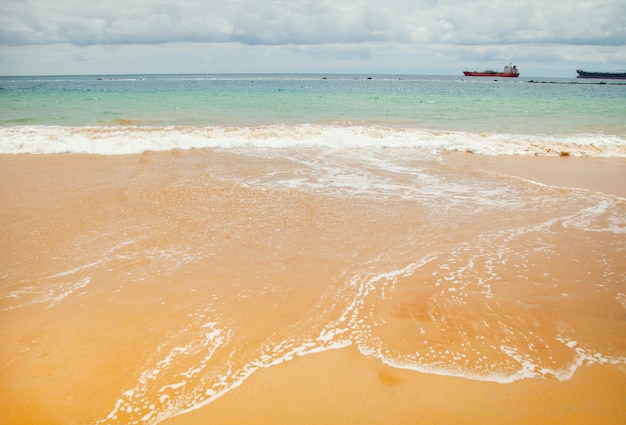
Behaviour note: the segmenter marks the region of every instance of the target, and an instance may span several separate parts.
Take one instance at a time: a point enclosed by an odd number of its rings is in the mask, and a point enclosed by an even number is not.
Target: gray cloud
[[[287,61],[302,61],[304,56],[336,66],[340,60],[353,62],[356,70],[367,62],[379,68],[381,60],[425,63],[435,58],[442,63],[461,59],[509,61],[514,56],[519,59],[553,61],[578,59],[583,62],[614,63],[623,67],[626,35],[626,3],[622,0],[530,0],[514,2],[502,0],[388,0],[384,2],[369,0],[207,0],[103,0],[87,3],[83,0],[1,0],[0,5],[0,64],[16,64],[31,52],[40,51],[49,54],[50,49],[38,50],[37,45],[62,52],[75,51],[69,57],[93,57],[85,53],[101,46],[99,53],[114,58],[121,51],[134,51],[136,57],[153,58],[154,47],[180,60],[176,51],[188,51],[196,67],[205,66],[190,46],[213,52],[224,52],[223,61],[231,61],[238,70],[242,63],[235,55],[244,52],[252,60],[263,61],[270,56]]]
[[[568,0],[510,2],[501,0],[448,1],[416,0],[389,0],[385,1],[357,0],[346,2],[327,0],[249,0],[219,1],[183,0],[175,2],[160,0],[106,0],[87,4],[78,0],[4,0],[0,8],[3,17],[0,40],[3,44],[16,45],[63,43],[78,45],[111,44],[144,44],[174,42],[239,42],[252,45],[310,44],[337,44],[388,41],[412,43],[439,42],[464,45],[512,43],[541,43],[552,42],[600,44],[621,44],[626,37],[626,3],[620,0],[601,0],[572,2]]]

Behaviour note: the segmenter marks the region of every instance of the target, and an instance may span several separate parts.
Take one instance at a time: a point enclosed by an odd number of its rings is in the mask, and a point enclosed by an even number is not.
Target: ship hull
[[[469,71],[465,71],[463,72],[465,76],[484,77],[499,77],[512,78],[516,78],[520,75],[516,73],[493,72],[479,72]]]
[[[581,70],[577,70],[578,75],[577,78],[582,78],[605,79],[626,79],[626,72],[615,73],[609,72],[586,72]]]

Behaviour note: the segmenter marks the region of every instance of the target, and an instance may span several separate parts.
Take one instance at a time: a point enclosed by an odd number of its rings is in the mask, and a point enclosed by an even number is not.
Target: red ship
[[[503,71],[488,70],[482,71],[463,71],[465,76],[490,77],[499,77],[516,78],[520,75],[515,65],[509,65],[505,66]]]

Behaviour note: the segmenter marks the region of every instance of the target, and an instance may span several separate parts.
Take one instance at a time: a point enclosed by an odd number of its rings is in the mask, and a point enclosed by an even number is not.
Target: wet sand
[[[524,380],[509,384],[481,382],[458,378],[419,373],[388,367],[375,360],[367,358],[350,348],[302,357],[268,370],[262,370],[250,378],[244,385],[204,408],[164,422],[168,425],[199,424],[273,424],[280,423],[303,424],[527,424],[622,424],[626,419],[626,368],[622,366],[592,366],[581,370],[570,380],[565,382],[549,379]]]
[[[516,156],[489,156],[464,153],[449,153],[444,156],[443,162],[455,166],[465,166],[472,169],[478,169],[522,178],[543,184],[561,187],[569,187],[580,188],[614,195],[626,198],[626,183],[624,179],[626,175],[626,161],[622,158],[593,158],[566,156],[532,157]]]
[[[355,262],[377,257],[380,247],[403,240],[403,233],[423,221],[412,205],[396,204],[392,215],[376,216],[382,205],[370,205],[358,200],[338,200],[299,192],[259,190],[232,183],[238,179],[257,178],[265,165],[250,161],[216,159],[211,153],[173,152],[113,157],[73,155],[0,156],[0,220],[2,243],[0,250],[0,384],[2,420],[12,424],[157,423],[151,405],[184,396],[185,387],[176,387],[177,379],[184,375],[203,392],[197,396],[197,409],[161,422],[166,424],[375,423],[515,423],[620,424],[626,422],[626,368],[624,364],[581,366],[571,379],[561,381],[550,377],[520,380],[505,384],[393,368],[358,352],[355,345],[301,356],[282,355],[275,364],[257,367],[239,385],[212,401],[206,398],[202,379],[212,378],[211,367],[221,372],[257,357],[256,348],[298,334],[305,343],[323,330],[315,318],[332,319],[341,313],[341,301],[351,294],[337,278]],[[486,171],[525,178],[560,187],[575,187],[625,197],[626,159],[490,157],[454,153],[443,157],[443,165],[459,168],[470,174]],[[511,286],[510,305],[503,297],[500,307],[514,306],[520,312],[536,310],[543,299],[550,308],[537,317],[537,325],[523,322],[518,326],[535,326],[548,337],[564,284],[545,292],[535,289],[532,297]],[[608,345],[618,353],[624,352],[625,305],[580,290],[580,301],[564,308],[569,319],[593,304],[613,318]],[[406,297],[389,305],[372,303],[372,311],[390,309],[390,317],[411,316],[422,302],[415,290],[406,289]],[[618,275],[625,273],[617,252],[601,252],[591,255],[606,260]],[[594,326],[606,329],[605,322],[595,316],[575,330],[593,340]],[[244,347],[234,355],[221,351],[220,337]],[[568,276],[569,263],[548,263],[555,276]],[[403,326],[390,321],[387,328],[401,345]],[[438,242],[443,246],[466,236],[462,228]],[[457,332],[463,327],[464,310],[459,310],[452,325]],[[136,413],[124,404],[115,405],[139,395]],[[431,269],[425,268],[423,274],[410,277],[417,281],[428,278]],[[179,364],[174,364],[181,347],[189,350]],[[589,270],[594,279],[606,271]],[[541,268],[526,272],[541,277]],[[601,247],[604,234],[593,240]],[[121,396],[131,388],[135,395]]]

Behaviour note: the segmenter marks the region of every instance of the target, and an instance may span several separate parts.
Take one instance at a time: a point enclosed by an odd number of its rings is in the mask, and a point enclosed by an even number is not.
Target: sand
[[[626,172],[626,161],[622,158],[595,158],[564,156],[535,157],[515,156],[497,156],[493,157],[466,153],[447,153],[442,162],[455,166],[463,166],[473,169],[478,169],[522,178],[543,184],[561,187],[580,188],[614,195],[626,198],[626,183],[624,179]]]
[[[330,210],[324,200],[232,187],[198,169],[193,152],[111,157],[75,155],[0,155],[0,221],[2,244],[0,251],[0,394],[1,424],[92,424],[107,417],[124,390],[134,387],[138,374],[154,361],[153,353],[171,348],[162,339],[169,334],[172,346],[185,343],[185,333],[204,328],[208,319],[190,317],[189,310],[200,316],[215,311],[240,321],[242,344],[253,346],[263,339],[272,340],[278,326],[298,325],[303,310],[316,312],[325,289],[313,283],[330,279],[351,260],[349,256],[333,261],[333,251],[366,257],[385,241],[385,230],[400,234],[405,223],[418,218],[399,218],[397,223],[362,223],[369,214],[367,206],[347,203]],[[625,364],[582,366],[571,379],[561,381],[553,378],[526,379],[504,384],[392,368],[363,355],[353,346],[303,356],[253,372],[241,385],[202,407],[161,422],[167,424],[342,424],[346,423],[495,424],[509,423],[620,424],[626,422],[626,368]],[[489,171],[561,187],[575,187],[626,198],[626,159],[561,157],[488,157],[469,154],[445,154],[442,164],[466,169],[469,173]],[[190,266],[174,252],[156,253],[142,237],[142,229],[166,226],[195,235],[186,225],[211,227],[211,221],[230,222],[247,210],[274,205],[280,199],[283,209],[258,210],[241,220],[240,227],[200,235],[189,242],[204,250],[209,237],[230,243],[223,252],[205,252],[220,258],[220,269]],[[263,211],[274,226],[283,225],[287,239],[271,242],[306,253],[307,257],[270,258],[291,272],[282,275],[273,268],[257,269],[241,258],[253,258],[263,251],[264,227],[245,227]],[[212,279],[226,279],[233,288],[252,288],[251,279],[272,283],[263,295],[251,301],[218,285],[209,289],[220,301],[203,310],[202,288]],[[133,245],[116,247],[114,259],[99,265],[99,245],[117,232],[116,222],[133,223],[122,240],[134,240]],[[320,229],[305,226],[311,213],[321,226],[343,216],[355,239],[348,241],[334,230],[318,241]],[[65,275],[77,276],[70,284],[48,293],[45,287],[27,296],[19,292],[45,282],[62,283]],[[164,394],[159,384],[145,389],[142,396],[155,402]],[[257,172],[235,161],[228,172],[248,176]],[[154,235],[150,242],[169,247],[168,233]],[[614,302],[617,333],[626,317]],[[152,253],[154,258],[133,258],[131,248]],[[178,191],[171,181],[172,175],[189,183]],[[288,280],[296,276],[308,283],[294,289]],[[91,281],[83,281],[86,271],[71,269],[89,264]],[[613,342],[621,351],[626,335],[615,335]],[[191,357],[181,370],[191,370],[197,360]],[[108,423],[127,423],[121,413]],[[176,157],[190,168],[177,168]],[[202,162],[214,158],[205,152]],[[568,267],[554,263],[555,269]],[[173,375],[181,371],[161,371]]]
[[[243,385],[207,407],[164,422],[168,425],[197,424],[274,424],[279,423],[302,424],[579,424],[620,424],[626,420],[626,367],[593,366],[582,370],[572,379],[564,382],[550,379],[524,380],[509,384],[481,382],[458,378],[419,373],[392,368],[366,358],[352,348],[347,348],[299,358],[271,369],[258,372]]]

